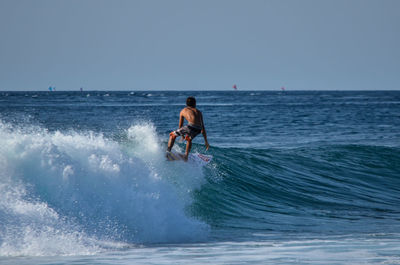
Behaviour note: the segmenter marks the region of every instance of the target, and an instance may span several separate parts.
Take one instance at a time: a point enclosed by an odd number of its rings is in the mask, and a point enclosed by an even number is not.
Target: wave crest
[[[0,219],[8,222],[0,222],[0,255],[43,255],[78,254],[93,253],[103,246],[98,242],[121,241],[131,243],[188,242],[204,240],[208,233],[208,226],[190,216],[186,209],[192,202],[191,192],[201,186],[204,179],[200,169],[194,174],[182,163],[172,165],[165,160],[153,125],[149,124],[134,125],[125,132],[127,141],[122,143],[107,139],[103,135],[90,132],[52,132],[39,128],[13,128],[6,124],[0,124],[0,193],[5,195],[0,197]]]

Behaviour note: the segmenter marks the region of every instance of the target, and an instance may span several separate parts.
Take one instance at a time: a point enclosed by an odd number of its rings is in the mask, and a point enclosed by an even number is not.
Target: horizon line
[[[112,90],[98,89],[78,90],[56,90],[52,91],[46,90],[1,90],[0,88],[0,92],[45,92],[49,93],[64,92],[119,92],[148,92],[152,91],[157,92],[155,91],[164,92],[192,92],[190,91],[199,92],[253,92],[257,91],[278,92],[283,92],[283,93],[287,92],[306,91],[322,91],[320,92],[329,91],[333,92],[340,91],[342,92],[347,91],[400,91],[400,89],[349,89],[351,90],[345,89],[291,89],[293,90],[287,89],[283,90],[279,89],[249,89],[239,90],[227,89],[223,90],[219,89],[213,90],[214,89],[199,90],[195,89],[181,90],[157,89],[151,89],[147,90],[135,89]]]

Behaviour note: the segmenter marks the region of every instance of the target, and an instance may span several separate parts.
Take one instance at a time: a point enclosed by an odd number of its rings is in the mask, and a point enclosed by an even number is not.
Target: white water
[[[54,264],[153,264],[272,264],[342,264],[350,265],[359,264],[400,264],[398,239],[381,238],[370,235],[370,237],[362,238],[330,237],[323,239],[313,239],[277,240],[235,242],[223,242],[188,244],[170,245],[128,248],[121,251],[106,252],[91,256],[16,258],[3,259],[4,263],[9,265]]]
[[[151,124],[134,125],[125,132],[126,140],[118,142],[106,138],[102,135],[89,132],[49,132],[39,127],[16,128],[0,122],[0,256],[41,256],[94,254],[112,248],[119,248],[138,243],[168,243],[195,242],[207,239],[209,229],[207,225],[191,217],[186,208],[191,204],[191,193],[201,186],[204,180],[201,169],[182,163],[168,163],[164,157],[164,148]]]

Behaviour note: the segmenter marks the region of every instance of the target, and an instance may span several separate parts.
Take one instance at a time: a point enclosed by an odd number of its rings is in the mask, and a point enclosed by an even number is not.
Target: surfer
[[[186,107],[181,110],[180,114],[179,123],[179,129],[172,132],[170,134],[168,145],[167,152],[170,152],[174,144],[176,137],[180,136],[187,141],[185,154],[183,158],[186,162],[187,161],[189,153],[191,149],[192,144],[192,140],[200,133],[202,133],[204,138],[206,149],[207,150],[209,149],[209,145],[207,139],[206,131],[204,125],[202,113],[196,107],[196,101],[194,97],[188,97],[186,101]],[[185,118],[189,123],[183,127],[184,120]]]

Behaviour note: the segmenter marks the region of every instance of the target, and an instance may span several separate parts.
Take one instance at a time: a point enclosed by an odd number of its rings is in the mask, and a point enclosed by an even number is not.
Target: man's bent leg
[[[172,133],[171,131],[169,140],[168,144],[167,151],[170,152],[174,144],[176,137],[176,136],[173,131]]]
[[[188,160],[188,156],[192,146],[192,139],[188,137],[186,137],[187,142],[185,156],[184,158],[186,162]]]

